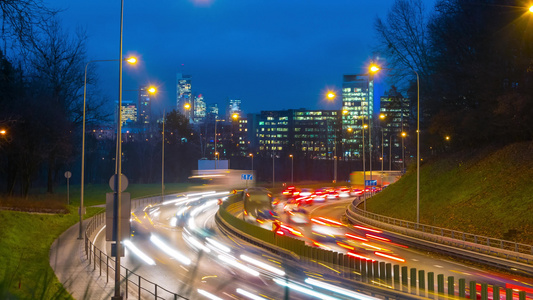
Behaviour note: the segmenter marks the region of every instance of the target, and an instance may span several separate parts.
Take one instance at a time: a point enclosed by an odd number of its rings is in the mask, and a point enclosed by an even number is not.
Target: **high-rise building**
[[[211,120],[219,119],[219,111],[218,104],[215,103],[213,104],[208,105],[207,109],[207,113],[206,117]]]
[[[138,121],[141,126],[147,125],[150,123],[151,119],[151,98],[150,94],[147,90],[151,87],[145,86],[139,88],[138,105],[137,109],[138,115]]]
[[[137,122],[137,109],[136,104],[132,101],[125,101],[123,100],[121,104],[122,105],[121,110],[121,117],[122,125],[131,124]]]
[[[187,103],[192,106],[192,75],[185,75],[179,72],[177,75],[177,103],[176,101],[178,111],[184,113],[184,107]]]
[[[372,124],[373,117],[373,81],[364,75],[344,75],[342,86],[342,108],[343,112],[342,121],[342,130],[345,137],[344,141],[348,146],[349,152],[343,154],[348,157],[358,157],[362,155],[363,143],[362,145],[363,134],[362,130],[363,124]]]
[[[207,109],[206,104],[204,100],[204,98],[202,94],[198,95],[194,97],[193,113],[193,117],[192,119],[194,123],[198,123],[204,121],[204,120],[206,116]]]
[[[336,110],[306,110],[304,109],[292,110],[280,111],[263,111],[253,120],[258,124],[253,124],[251,128],[255,131],[257,142],[252,144],[256,146],[258,154],[281,153],[290,153],[302,157],[306,157],[316,159],[333,159],[336,151],[339,157],[342,152],[341,141],[342,137],[340,133],[341,123],[340,112]]]
[[[392,86],[390,90],[385,93],[385,95],[380,98],[380,113],[385,116],[384,120],[381,125],[383,132],[383,148],[389,150],[387,155],[387,151],[384,151],[386,157],[390,155],[393,159],[390,161],[397,163],[401,162],[402,156],[402,151],[401,147],[402,143],[402,137],[401,132],[409,132],[409,121],[410,113],[409,100],[403,97],[401,93],[397,91],[396,87]]]
[[[228,100],[226,112],[226,118],[228,119],[235,113],[242,115],[241,106],[241,100],[239,99],[232,99]]]

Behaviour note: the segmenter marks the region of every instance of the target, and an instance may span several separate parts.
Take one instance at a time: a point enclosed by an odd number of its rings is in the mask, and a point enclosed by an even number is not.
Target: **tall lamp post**
[[[78,239],[82,239],[82,227],[83,215],[84,193],[84,177],[85,147],[85,139],[86,117],[86,99],[87,77],[87,71],[89,64],[96,62],[108,62],[119,61],[119,59],[114,59],[112,60],[94,60],[87,62],[86,67],[85,65],[84,84],[83,111],[82,132],[82,142],[81,165],[81,186],[80,205],[79,218],[80,222],[79,227],[79,234]],[[131,57],[124,60],[134,65],[137,61],[136,57]]]
[[[381,188],[383,185],[383,180],[384,162],[384,137],[383,126],[381,126]],[[386,116],[384,114],[380,114],[379,119],[380,117],[380,120],[384,121]],[[390,156],[389,159],[390,161]]]
[[[401,134],[402,138],[402,174],[405,173],[405,154],[404,139],[406,136],[406,132],[402,132]]]
[[[291,185],[294,185],[294,182],[293,178],[294,180],[293,173],[294,175],[293,168],[294,157],[291,153],[289,156],[291,159]]]
[[[254,169],[253,164],[253,158],[254,156],[251,152],[249,155],[251,158],[251,167],[252,173]]]
[[[419,138],[420,132],[420,92],[419,75],[415,69],[409,69],[416,74],[417,86],[417,132],[416,130],[417,136],[417,219],[417,227],[419,226],[420,220],[420,196],[419,198],[420,190],[420,136]],[[370,71],[374,73],[380,70],[380,67],[375,65],[371,65]]]
[[[365,138],[364,129],[368,127],[365,123],[364,125],[364,117],[362,118],[362,122],[361,129],[362,133],[363,155],[362,164],[363,162],[363,177],[364,181],[363,196],[364,207],[364,211],[366,211],[366,171],[365,152]]]

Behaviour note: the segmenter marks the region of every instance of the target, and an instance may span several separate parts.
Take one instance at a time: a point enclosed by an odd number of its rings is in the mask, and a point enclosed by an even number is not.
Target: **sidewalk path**
[[[59,238],[55,240],[50,249],[50,264],[59,280],[74,299],[110,299],[114,291],[114,282],[111,277],[108,284],[105,280],[105,272],[100,279],[98,267],[95,271],[89,263],[84,252],[84,239],[78,239],[79,231],[79,222],[64,232]],[[83,235],[86,227],[90,220],[84,220]]]

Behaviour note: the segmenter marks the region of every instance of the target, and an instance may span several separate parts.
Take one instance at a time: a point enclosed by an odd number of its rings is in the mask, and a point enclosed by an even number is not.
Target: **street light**
[[[381,187],[383,184],[383,177],[384,153],[384,139],[383,126],[381,126],[381,159],[380,157],[381,163]],[[380,114],[379,118],[383,121],[387,117],[383,114]],[[390,161],[390,156],[389,159]]]
[[[216,147],[217,141],[217,122],[223,120],[219,120],[215,118],[215,128],[214,141],[214,145],[215,161],[215,169],[217,169],[217,153],[218,155],[217,149],[217,145]]]
[[[84,193],[84,173],[85,151],[85,139],[86,117],[86,98],[87,76],[87,71],[89,64],[96,62],[103,62],[122,61],[119,59],[115,59],[111,60],[94,60],[87,62],[86,67],[85,65],[84,84],[83,109],[82,132],[82,142],[81,165],[81,182],[80,209],[79,213],[80,215],[79,234],[78,239],[82,239],[82,227],[83,215]],[[135,64],[138,60],[134,57],[130,57],[124,60],[131,64]],[[122,72],[122,68],[120,68],[120,72]]]
[[[293,176],[293,164],[294,158],[292,154],[289,155],[289,156],[291,159],[291,185],[294,185]]]
[[[417,137],[417,228],[420,221],[420,196],[419,198],[420,190],[420,136],[419,138],[420,132],[420,96],[420,92],[419,75],[415,69],[409,69],[416,74],[417,84],[417,131],[416,129]],[[380,70],[379,66],[373,64],[370,69],[374,73]]]
[[[406,132],[402,132],[401,134],[402,138],[402,174],[405,173],[405,154],[404,139],[406,136]]]
[[[251,158],[251,167],[252,173],[254,169],[253,164],[253,158],[254,156],[251,152],[249,155]]]
[[[362,115],[362,123],[361,127],[362,135],[363,153],[363,157],[362,161],[363,165],[363,171],[364,187],[363,191],[364,203],[364,211],[366,211],[366,172],[365,153],[365,139],[364,128],[365,130],[368,126],[365,124],[364,123],[364,118]]]

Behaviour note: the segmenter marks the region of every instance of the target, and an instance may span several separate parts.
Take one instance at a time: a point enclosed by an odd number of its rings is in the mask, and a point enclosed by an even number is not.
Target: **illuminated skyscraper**
[[[137,120],[137,109],[136,104],[131,101],[126,101],[124,100],[120,103],[122,104],[121,111],[122,124],[123,126],[127,123],[135,123]]]
[[[342,129],[345,136],[345,142],[348,146],[348,152],[343,154],[345,157],[362,156],[362,124],[372,124],[373,106],[373,81],[368,81],[368,76],[356,75],[344,75],[342,86],[342,101],[343,103],[342,110],[348,113],[343,113],[342,120]],[[366,130],[364,134],[369,134]]]
[[[198,95],[194,97],[193,114],[193,118],[192,118],[194,123],[198,123],[204,121],[204,120],[206,116],[206,110],[207,110],[203,95],[201,94]]]
[[[192,75],[185,75],[181,73],[177,73],[177,108],[180,112],[184,113],[184,105],[188,102],[191,106],[193,105],[192,100],[192,84],[191,86],[192,79]]]
[[[241,100],[239,99],[231,99],[229,100],[228,101],[226,111],[226,118],[229,119],[230,119],[232,114],[236,113],[240,115],[242,115],[241,106]]]
[[[145,125],[150,123],[151,119],[151,97],[148,91],[149,87],[148,86],[144,86],[139,88],[139,95],[137,111],[138,113],[138,121],[141,125]]]

